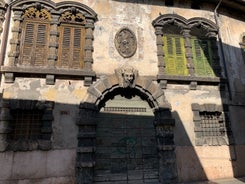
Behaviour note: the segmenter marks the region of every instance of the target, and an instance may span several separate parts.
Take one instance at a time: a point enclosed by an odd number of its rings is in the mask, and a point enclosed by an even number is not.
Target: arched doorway
[[[174,143],[173,134],[174,120],[171,115],[170,106],[166,101],[162,89],[153,81],[143,77],[134,78],[134,83],[129,86],[122,85],[120,76],[114,75],[102,78],[88,89],[88,95],[85,101],[80,104],[80,111],[77,123],[79,127],[76,167],[76,183],[80,184],[85,183],[171,183],[175,183],[177,178],[175,160]]]
[[[95,157],[96,163],[94,173],[94,183],[107,182],[122,183],[157,183],[159,176],[159,167],[156,137],[154,125],[154,115],[148,103],[135,94],[127,97],[121,93],[106,101],[106,102],[98,114],[96,133],[96,150]]]

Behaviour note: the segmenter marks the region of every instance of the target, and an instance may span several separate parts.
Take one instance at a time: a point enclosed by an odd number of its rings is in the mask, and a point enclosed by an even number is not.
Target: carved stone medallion
[[[120,55],[125,58],[128,58],[134,55],[136,51],[137,46],[137,42],[135,34],[129,29],[125,27],[125,28],[120,29],[115,36],[115,38],[114,40],[116,48]]]

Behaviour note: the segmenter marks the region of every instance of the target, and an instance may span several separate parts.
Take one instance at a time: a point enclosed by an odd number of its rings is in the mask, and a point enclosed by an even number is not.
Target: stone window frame
[[[157,48],[158,68],[158,72],[157,79],[161,85],[163,89],[167,88],[167,83],[176,83],[176,82],[180,83],[189,84],[191,90],[195,90],[198,84],[218,85],[223,91],[226,81],[226,79],[222,77],[221,72],[221,68],[220,59],[218,53],[217,39],[218,29],[217,25],[211,21],[207,19],[201,17],[197,17],[189,19],[188,20],[181,16],[176,14],[163,14],[156,18],[152,23],[153,27],[155,28],[156,42]],[[187,65],[188,75],[186,76],[170,75],[166,75],[164,71],[165,64],[164,59],[163,42],[162,38],[164,34],[163,30],[164,26],[169,24],[170,25],[174,25],[180,28],[181,30],[180,34],[183,36],[184,40],[185,50],[185,54],[187,61]],[[191,29],[194,27],[198,27],[206,31],[208,33],[204,36],[207,36],[211,42],[213,53],[213,58],[216,65],[214,69],[218,76],[216,77],[203,77],[195,75],[195,68],[193,62],[193,58],[191,40],[192,35],[191,34]]]
[[[7,4],[1,1],[0,4],[0,37],[3,31],[3,24],[5,20],[5,14],[7,10]],[[0,40],[0,45],[2,41],[1,42],[1,37]]]
[[[52,123],[54,119],[53,113],[54,103],[55,102],[49,101],[26,100],[24,100],[2,99],[1,107],[0,122],[0,152],[7,151],[7,150],[18,151],[28,151],[40,149],[41,150],[50,150],[52,147],[52,143],[51,139],[52,133]],[[40,132],[40,138],[37,140],[9,140],[8,137],[12,130],[10,126],[10,124],[13,119],[12,115],[11,114],[11,110],[16,110],[14,109],[29,110],[38,110],[43,111],[42,122],[42,126]]]
[[[195,145],[198,146],[205,146],[203,145],[213,146],[230,145],[234,143],[234,141],[232,135],[230,126],[228,109],[228,105],[207,104],[203,104],[201,105],[197,103],[192,103],[191,108],[192,106],[195,137]],[[202,113],[206,113],[213,114],[214,116],[218,114],[217,118],[216,116],[218,122],[216,126],[218,125],[218,129],[217,131],[217,127],[210,127],[212,126],[206,127],[202,127]],[[223,135],[210,135],[209,136],[210,132],[219,133]]]
[[[61,77],[62,78],[75,78],[84,79],[84,86],[90,86],[95,77],[95,73],[92,69],[93,57],[93,41],[94,39],[93,34],[94,28],[94,24],[97,20],[97,14],[90,8],[83,4],[77,2],[69,1],[57,3],[50,1],[41,0],[39,1],[18,0],[13,2],[9,5],[13,15],[12,37],[10,41],[10,51],[8,55],[8,63],[1,68],[5,76],[5,82],[10,83],[14,82],[15,77],[25,74],[25,76],[31,76],[35,75],[39,77],[46,76],[46,84],[51,85],[55,84],[55,78]],[[48,56],[47,65],[44,67],[25,67],[17,66],[19,54],[20,54],[20,48],[21,25],[23,21],[22,15],[27,8],[32,7],[41,7],[46,9],[50,12],[51,16],[50,27],[50,31],[48,43]],[[79,12],[85,17],[86,22],[84,26],[86,31],[85,35],[84,58],[84,69],[65,69],[56,67],[58,47],[59,33],[58,29],[61,23],[60,18],[62,14],[62,13],[69,11],[74,13],[75,12]]]

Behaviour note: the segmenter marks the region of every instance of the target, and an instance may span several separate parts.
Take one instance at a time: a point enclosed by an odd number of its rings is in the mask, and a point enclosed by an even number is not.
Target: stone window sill
[[[165,75],[159,75],[158,74],[157,79],[160,83],[162,88],[165,89],[167,88],[167,84],[189,84],[191,90],[196,90],[198,84],[199,85],[215,85],[220,86],[220,89],[224,91],[225,83],[228,81],[224,78],[218,77],[207,77],[189,76],[183,76]]]
[[[33,67],[13,66],[3,66],[1,67],[1,71],[5,76],[5,81],[6,83],[10,83],[14,82],[15,77],[20,76],[31,76],[46,77],[46,84],[53,85],[55,84],[55,78],[68,78],[70,77],[75,78],[79,78],[84,80],[84,85],[87,86],[91,85],[93,78],[95,78],[95,72],[92,71],[87,69],[66,69],[54,68],[34,67]]]

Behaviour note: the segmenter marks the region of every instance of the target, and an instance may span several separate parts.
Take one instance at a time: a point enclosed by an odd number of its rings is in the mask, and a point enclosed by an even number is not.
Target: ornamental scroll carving
[[[126,27],[121,29],[116,33],[114,41],[115,45],[116,48],[120,55],[125,58],[128,58],[134,55],[136,51],[137,47],[137,42],[135,34],[128,28],[127,29]]]
[[[125,88],[133,88],[135,87],[135,83],[136,79],[138,76],[138,70],[135,69],[131,66],[125,65],[127,66],[124,66],[120,68],[115,70],[115,72],[118,78],[119,84],[120,87]]]

